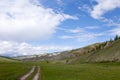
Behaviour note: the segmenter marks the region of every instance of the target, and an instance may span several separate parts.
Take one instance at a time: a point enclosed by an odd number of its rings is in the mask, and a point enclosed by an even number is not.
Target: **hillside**
[[[50,61],[54,63],[58,62],[69,63],[74,63],[89,62],[115,62],[120,61],[120,38],[114,38],[116,39],[100,43],[96,43],[82,48],[72,50],[55,53],[47,54],[42,55],[30,56],[16,57],[16,59],[20,59],[26,61],[34,61],[38,60],[41,61],[45,60],[46,61]]]
[[[90,61],[94,61],[99,62],[97,61],[101,62],[99,61],[105,62],[110,61],[114,62],[115,61],[120,61],[120,40],[117,40],[115,41],[109,46],[103,49],[96,52],[91,56],[90,56],[88,60]]]
[[[62,52],[59,54],[55,56],[54,57],[54,61],[53,59],[54,63],[56,60],[59,62],[70,63],[74,63],[89,62],[116,62],[120,61],[120,38],[117,39],[108,41],[100,43],[96,43],[85,47],[69,51],[66,51]],[[57,56],[57,59],[56,58]]]
[[[37,60],[41,61],[45,60],[46,61],[50,61],[56,63],[57,62],[70,63],[75,61],[76,62],[80,61],[84,61],[88,55],[92,52],[96,51],[100,44],[104,44],[102,43],[96,43],[85,47],[73,50],[66,51],[54,53],[48,54],[39,55],[27,56],[21,56],[13,58],[16,59],[27,61],[39,61]],[[81,60],[78,60],[79,59]]]
[[[8,61],[6,62],[16,61],[12,59],[7,57],[0,56],[0,62],[5,62]]]
[[[88,62],[119,62],[120,60],[120,39],[113,41],[102,42],[104,43],[98,44],[98,46],[95,46],[95,44],[91,45],[88,47],[83,48],[81,49],[75,50],[69,54],[73,53],[78,55],[74,58],[70,60],[72,61],[69,63],[73,63]],[[81,53],[82,50],[87,51],[89,51],[87,53],[83,52]],[[91,47],[93,46],[96,48]]]

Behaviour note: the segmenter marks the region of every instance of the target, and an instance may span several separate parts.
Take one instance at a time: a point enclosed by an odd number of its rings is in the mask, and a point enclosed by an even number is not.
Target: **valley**
[[[0,0],[0,80],[120,80],[120,0]]]

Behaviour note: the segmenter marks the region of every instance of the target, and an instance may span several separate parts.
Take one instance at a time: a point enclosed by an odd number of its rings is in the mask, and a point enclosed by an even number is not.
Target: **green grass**
[[[3,62],[5,63],[1,62],[0,63],[0,80],[18,80],[22,75],[26,73],[31,69],[31,65],[29,64],[17,62],[18,63],[14,62]]]
[[[73,64],[61,64],[63,63],[55,64],[47,63],[43,62],[39,63],[41,62],[13,62],[15,63],[11,62],[6,62],[6,63],[1,62],[0,65],[0,80],[18,80],[22,75],[28,73],[31,68],[34,64],[34,66],[38,66],[38,64],[41,68],[41,80],[119,80],[120,78],[120,63],[89,63],[77,64],[71,65]],[[32,74],[27,80],[31,80],[33,78]],[[36,72],[36,69],[35,72],[34,71],[33,76]]]
[[[96,63],[94,64],[77,64],[73,65],[59,64],[41,64],[42,75],[41,76],[41,80],[119,80],[120,78],[120,63]]]
[[[10,62],[16,61],[15,60],[5,57],[1,57],[0,55],[0,62],[7,62],[5,61]]]

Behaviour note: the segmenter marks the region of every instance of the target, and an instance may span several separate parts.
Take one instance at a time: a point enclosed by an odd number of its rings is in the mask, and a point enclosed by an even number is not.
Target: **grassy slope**
[[[12,59],[6,57],[0,56],[0,62],[12,61],[16,61]]]
[[[40,80],[116,80],[120,79],[120,75],[119,77],[120,71],[120,63],[111,63],[105,64],[101,63],[101,64],[99,63],[95,63],[97,64],[77,64],[73,65],[59,64],[41,64],[42,75],[41,76],[42,79]]]

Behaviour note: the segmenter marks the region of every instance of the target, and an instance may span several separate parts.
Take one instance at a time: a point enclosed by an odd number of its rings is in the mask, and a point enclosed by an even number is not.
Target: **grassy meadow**
[[[9,63],[11,62],[4,63],[6,62],[2,63],[1,61],[0,66],[0,80],[18,80],[20,77],[21,76],[26,73],[29,72],[29,71],[33,65],[37,66],[40,65],[41,69],[41,80],[119,80],[120,78],[120,63],[90,63],[74,64],[61,64],[63,63],[56,64],[41,62],[35,62],[37,63],[29,62],[15,62],[15,63],[13,62]],[[32,76],[27,79],[27,80],[31,80],[32,78]]]
[[[31,68],[31,64],[18,62],[0,62],[0,80],[17,80],[24,74],[28,72]]]
[[[41,77],[42,79],[40,80],[119,80],[120,78],[120,63],[93,63],[95,64],[91,63],[93,64],[87,63],[89,64],[84,63],[86,64],[77,64],[73,65],[57,64],[45,64],[41,65],[42,74]]]

